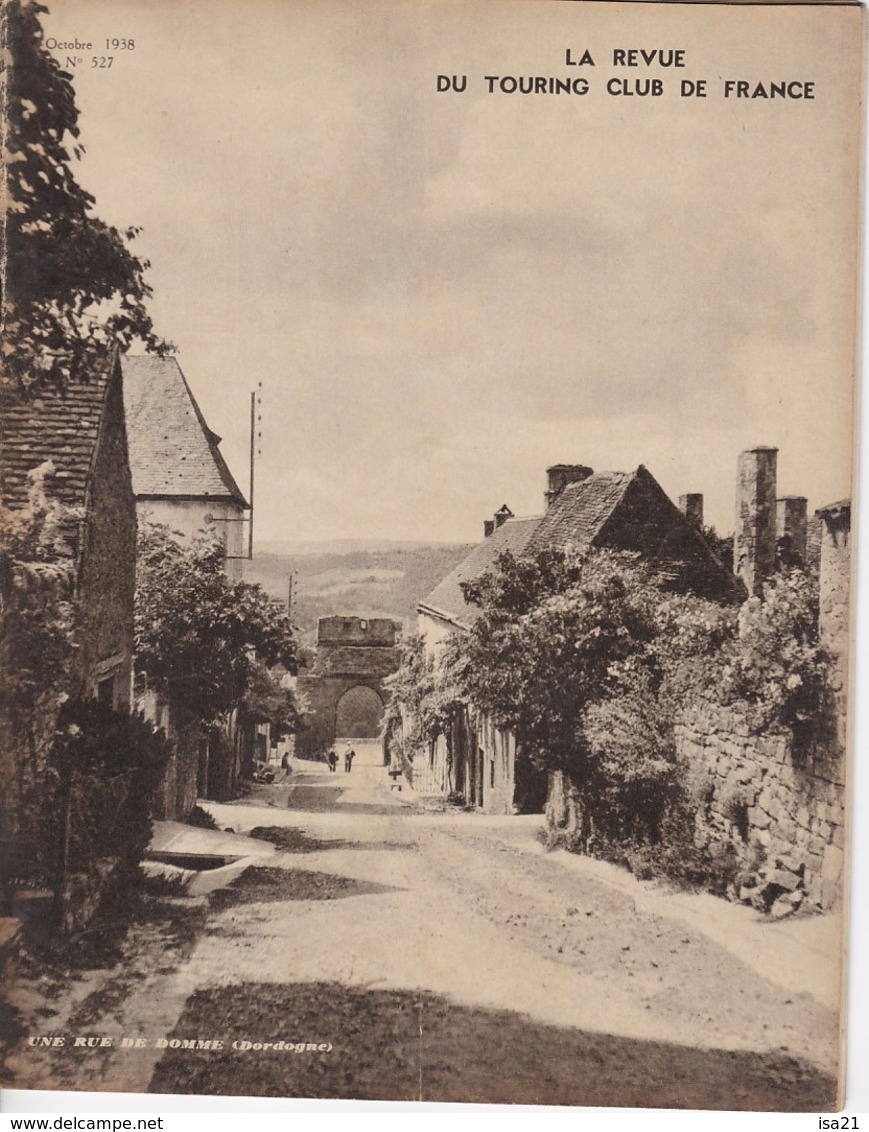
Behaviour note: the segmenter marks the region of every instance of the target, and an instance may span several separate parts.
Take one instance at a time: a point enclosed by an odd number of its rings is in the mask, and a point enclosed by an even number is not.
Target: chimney
[[[512,512],[505,503],[499,510],[495,512],[493,519],[494,525],[494,529],[498,529],[509,519],[514,517]]]
[[[495,523],[494,519],[484,520],[484,538],[490,537],[493,533],[495,529]]]
[[[778,548],[786,558],[805,561],[807,548],[807,499],[803,497],[781,497],[776,502],[776,536]]]
[[[736,528],[734,538],[734,570],[744,583],[750,595],[761,596],[764,580],[774,572],[776,557],[776,485],[777,449],[773,447],[758,447],[741,453],[738,461],[737,484]]]
[[[700,530],[703,526],[703,495],[700,493],[690,493],[679,496],[679,508],[688,520]]]
[[[547,468],[547,490],[545,494],[545,506],[547,510],[568,485],[582,481],[593,475],[593,468],[581,465],[558,464]]]

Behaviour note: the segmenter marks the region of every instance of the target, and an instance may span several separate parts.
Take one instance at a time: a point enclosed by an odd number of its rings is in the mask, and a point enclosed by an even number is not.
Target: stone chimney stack
[[[703,515],[704,501],[702,493],[690,493],[679,496],[679,508],[688,520],[692,522],[698,529],[702,529],[703,525]]]
[[[545,506],[547,510],[568,485],[582,481],[593,475],[593,469],[588,466],[559,464],[547,468],[547,490],[545,494]]]
[[[776,489],[777,449],[773,447],[758,447],[741,453],[738,461],[737,484],[736,528],[734,538],[734,570],[744,583],[750,595],[760,596],[764,580],[774,572],[776,559]]]
[[[493,533],[495,529],[495,524],[494,519],[484,520],[484,538],[490,537]]]
[[[778,499],[776,505],[776,537],[779,548],[785,555],[805,561],[807,549],[807,499],[803,497],[784,497]]]
[[[513,513],[505,503],[493,516],[494,529],[498,529],[509,519],[514,517]]]

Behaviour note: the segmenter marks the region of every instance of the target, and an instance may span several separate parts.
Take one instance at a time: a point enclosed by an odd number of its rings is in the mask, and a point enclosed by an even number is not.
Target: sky
[[[483,520],[505,501],[516,514],[540,513],[548,464],[577,462],[605,471],[647,466],[671,496],[702,491],[708,520],[723,534],[733,530],[735,468],[739,451],[759,444],[779,446],[779,494],[807,495],[811,508],[850,495],[856,310],[860,61],[856,9],[645,5],[573,4],[536,0],[438,2],[401,0],[189,0],[49,0],[48,36],[94,44],[91,50],[52,49],[63,65],[71,54],[85,155],[78,172],[105,221],[143,227],[135,249],[149,260],[156,328],[179,347],[179,361],[242,488],[247,491],[249,393],[263,384],[256,477],[256,539],[269,541],[347,538],[464,541],[480,538]],[[485,76],[585,77],[588,95],[488,93]],[[813,82],[812,100],[724,99],[726,80]],[[684,68],[613,66],[613,49],[684,50]],[[661,97],[607,94],[609,79],[662,79]],[[707,98],[680,98],[679,82],[706,78]],[[464,92],[437,92],[438,74],[468,76]],[[588,47],[596,66],[568,67],[566,49],[577,60]],[[105,49],[106,38],[133,39],[133,49]],[[111,53],[109,69],[87,64]]]

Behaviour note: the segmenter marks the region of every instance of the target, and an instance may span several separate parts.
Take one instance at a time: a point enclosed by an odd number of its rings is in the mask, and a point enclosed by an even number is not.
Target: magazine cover
[[[860,5],[436,0],[6,0],[3,9],[4,182],[0,597],[5,1086],[7,1090],[827,1113],[843,1105],[848,884],[852,498],[860,291],[865,32]]]

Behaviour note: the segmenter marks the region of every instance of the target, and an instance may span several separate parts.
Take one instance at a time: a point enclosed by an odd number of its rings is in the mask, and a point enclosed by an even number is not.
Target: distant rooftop
[[[459,625],[468,626],[475,620],[478,612],[475,607],[466,602],[461,587],[461,583],[474,580],[494,567],[500,555],[509,552],[517,556],[524,552],[536,530],[543,520],[541,515],[529,518],[514,518],[506,521],[472,550],[446,578],[442,580],[419,605]]]

